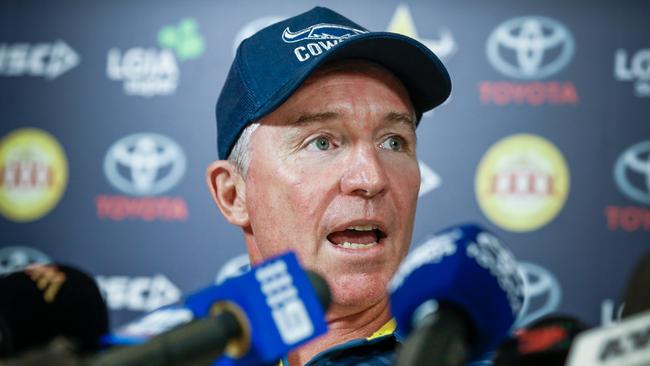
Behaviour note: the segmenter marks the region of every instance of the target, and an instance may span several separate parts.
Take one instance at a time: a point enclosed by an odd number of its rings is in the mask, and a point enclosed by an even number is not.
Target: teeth
[[[347,230],[364,231],[371,231],[377,229],[378,227],[374,225],[357,225],[355,226],[351,226],[347,227]]]
[[[369,248],[374,246],[377,244],[376,242],[367,244],[352,243],[348,242],[344,242],[340,244],[337,245],[344,248],[355,249]]]

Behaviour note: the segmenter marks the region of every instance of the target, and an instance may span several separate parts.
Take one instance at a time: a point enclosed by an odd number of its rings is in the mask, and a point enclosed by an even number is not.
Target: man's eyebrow
[[[406,113],[396,112],[390,112],[385,116],[384,120],[391,122],[398,122],[407,124],[413,128],[415,131],[416,125],[415,118],[411,115]]]
[[[294,121],[293,125],[310,124],[308,123],[317,122],[332,120],[338,118],[341,114],[334,112],[330,112],[310,113],[306,113],[302,114]]]

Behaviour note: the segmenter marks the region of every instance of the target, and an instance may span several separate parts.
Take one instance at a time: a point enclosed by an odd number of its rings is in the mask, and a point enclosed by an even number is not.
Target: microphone
[[[486,352],[494,349],[511,328],[523,304],[523,281],[511,252],[491,233],[474,224],[465,224],[442,231],[412,251],[401,265],[389,284],[389,289],[392,313],[397,322],[397,333],[407,338],[398,352],[395,365],[461,365],[468,361],[475,361]]]
[[[19,272],[14,272],[0,278],[0,359],[13,357],[30,349],[41,346],[58,336],[64,336],[72,342],[78,352],[86,353],[98,350],[100,337],[108,331],[108,311],[94,279],[81,271],[69,266],[59,264],[32,265]]]
[[[51,366],[82,366],[82,359],[77,353],[75,345],[63,336],[58,336],[44,346],[40,346],[34,349],[31,349],[22,353],[16,357],[4,360],[0,359],[0,366],[40,366],[44,365]]]
[[[596,328],[581,334],[576,338],[575,344],[570,352],[567,364],[569,366],[587,365],[594,366],[650,366],[650,254],[646,254],[634,269],[626,287],[624,301],[623,320],[607,327]]]
[[[593,329],[579,335],[576,339],[575,344],[569,354],[567,366],[650,366],[650,309],[623,320],[617,324],[602,328]]]
[[[650,309],[650,253],[647,253],[637,265],[632,273],[625,290],[624,300],[625,304],[622,314],[623,318],[642,312],[642,311]]]
[[[187,297],[182,306],[191,312],[192,321],[156,336],[144,343],[130,347],[107,351],[90,362],[92,366],[125,365],[176,365],[190,362],[205,363],[223,355],[241,365],[269,364],[278,360],[289,351],[326,332],[327,328],[324,312],[331,299],[328,285],[322,277],[304,272],[292,252],[265,261],[241,276],[230,279],[217,286],[210,286]]]
[[[502,343],[499,347],[493,362],[493,366],[564,366],[566,361],[569,351],[577,334],[587,329],[587,325],[574,317],[561,315],[550,315],[537,320],[525,328],[517,330],[514,335]]]

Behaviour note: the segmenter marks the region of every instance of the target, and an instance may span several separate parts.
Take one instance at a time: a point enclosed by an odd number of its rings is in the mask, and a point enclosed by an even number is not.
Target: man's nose
[[[388,178],[384,164],[379,156],[379,152],[375,146],[357,146],[352,151],[346,162],[343,175],[340,183],[342,192],[346,194],[362,196],[368,198],[383,194],[388,188]]]

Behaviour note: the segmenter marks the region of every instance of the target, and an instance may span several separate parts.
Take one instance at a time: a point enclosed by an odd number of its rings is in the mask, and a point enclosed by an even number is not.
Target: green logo
[[[163,27],[158,34],[158,39],[160,46],[173,50],[180,61],[197,58],[204,52],[204,41],[202,37],[198,32],[198,23],[193,19],[187,18],[180,21],[176,27],[172,25]]]

